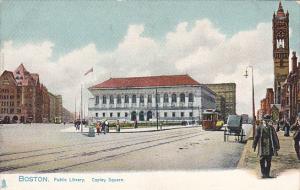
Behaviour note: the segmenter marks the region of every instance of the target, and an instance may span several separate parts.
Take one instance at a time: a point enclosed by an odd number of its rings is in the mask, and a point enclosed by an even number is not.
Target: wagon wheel
[[[243,142],[244,132],[244,130],[242,129],[240,134],[241,138],[241,141],[239,142]]]
[[[225,125],[224,132],[224,142],[228,141],[228,130],[226,126]]]

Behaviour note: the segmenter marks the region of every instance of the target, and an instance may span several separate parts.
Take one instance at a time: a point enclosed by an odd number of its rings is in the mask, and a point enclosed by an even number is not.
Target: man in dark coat
[[[270,172],[272,156],[278,156],[277,151],[280,149],[279,140],[275,130],[272,125],[271,120],[271,116],[269,115],[265,115],[263,119],[264,120],[263,125],[258,126],[256,130],[256,132],[253,143],[253,148],[255,152],[257,146],[258,148],[258,154],[260,157],[260,164],[262,176],[262,178],[270,178]]]
[[[298,113],[298,116],[296,122],[292,125],[291,130],[295,130],[293,137],[294,141],[294,146],[295,150],[298,160],[300,160],[300,149],[299,145],[300,139],[300,113]]]

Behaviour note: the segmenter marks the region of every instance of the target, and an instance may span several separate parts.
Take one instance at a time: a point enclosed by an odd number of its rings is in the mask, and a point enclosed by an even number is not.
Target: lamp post
[[[155,101],[156,105],[156,119],[157,131],[158,129],[158,125],[159,121],[158,120],[158,96],[157,87],[155,90],[155,97],[156,103]]]
[[[256,123],[255,108],[254,93],[254,79],[253,70],[253,66],[250,66],[246,67],[245,75],[244,75],[247,79],[248,75],[248,70],[246,69],[251,68],[252,74],[251,72],[252,76],[252,114],[253,120],[252,118],[253,132],[253,139],[255,135]]]

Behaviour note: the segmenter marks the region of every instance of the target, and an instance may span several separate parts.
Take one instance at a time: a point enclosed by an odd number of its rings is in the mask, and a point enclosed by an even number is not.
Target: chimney
[[[292,59],[292,71],[295,72],[297,68],[297,60],[296,53],[294,50],[292,53],[293,55],[291,59]]]

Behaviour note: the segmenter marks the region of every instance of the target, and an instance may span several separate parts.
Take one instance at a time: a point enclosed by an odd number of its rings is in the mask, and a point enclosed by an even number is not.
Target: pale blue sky
[[[83,73],[94,66],[95,81],[99,83],[111,76],[120,77],[142,75],[173,74],[188,73],[201,83],[226,82],[235,82],[237,86],[237,107],[238,113],[250,113],[251,109],[250,98],[251,94],[250,83],[242,75],[246,66],[250,64],[255,66],[256,78],[256,100],[257,108],[265,93],[266,88],[272,87],[273,83],[272,34],[271,25],[273,13],[277,11],[279,1],[191,1],[178,0],[156,1],[138,1],[56,0],[0,0],[1,21],[0,34],[1,42],[12,41],[3,48],[5,56],[5,69],[14,69],[22,61],[30,71],[39,73],[42,81],[52,93],[63,95],[65,106],[72,111],[74,107],[74,92],[79,92],[80,83],[84,80]],[[300,3],[295,1],[283,1],[283,9],[290,12],[290,26],[292,33],[290,40],[290,48],[300,54]],[[187,31],[185,26],[183,22],[188,23]],[[129,33],[134,36],[125,38]],[[179,27],[183,31],[177,31]],[[166,39],[170,33],[170,39]]]
[[[20,1],[9,1],[3,0],[1,8],[1,37],[2,41],[13,40],[14,43],[23,44],[29,42],[37,42],[48,40],[55,44],[54,51],[54,57],[58,56],[92,42],[96,44],[98,50],[103,51],[114,49],[123,38],[130,24],[144,24],[145,28],[144,35],[159,40],[163,41],[166,33],[174,30],[177,24],[184,21],[191,23],[199,19],[207,18],[213,22],[225,35],[230,36],[239,31],[255,28],[258,23],[263,22],[271,22],[273,12],[278,9],[278,1],[167,1],[81,1],[77,0],[69,1],[53,1],[49,0],[45,1],[32,1],[28,0]],[[300,50],[300,6],[294,1],[283,1],[283,8],[290,11],[290,26],[293,32],[290,42],[292,49]]]

